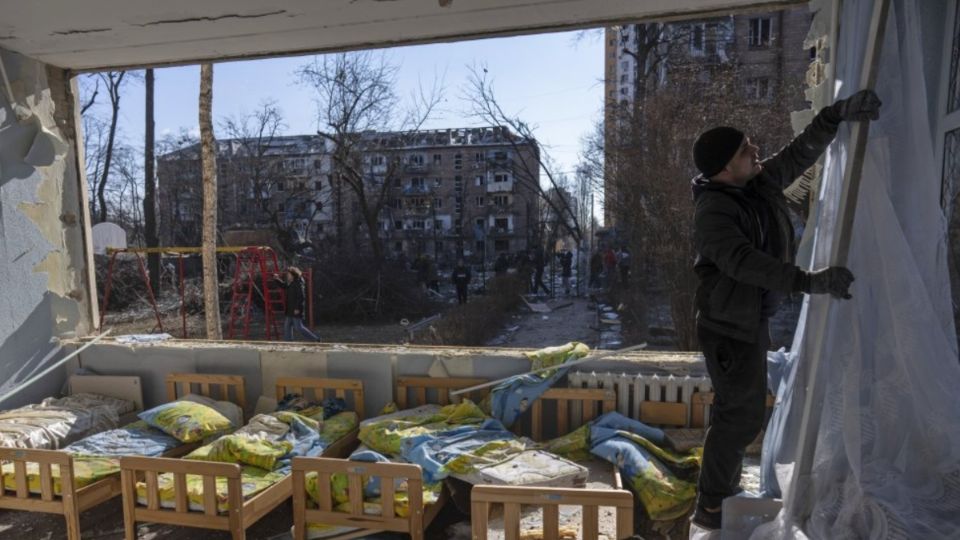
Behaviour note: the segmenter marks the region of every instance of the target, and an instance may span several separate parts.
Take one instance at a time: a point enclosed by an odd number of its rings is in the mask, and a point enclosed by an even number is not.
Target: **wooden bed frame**
[[[394,463],[370,463],[328,458],[297,458],[293,462],[294,494],[294,540],[304,540],[306,536],[306,523],[317,523],[354,527],[360,530],[326,538],[325,540],[346,540],[385,531],[410,533],[412,540],[422,540],[426,529],[449,498],[444,487],[437,502],[424,508],[422,498],[422,471],[418,465]],[[540,400],[556,401],[563,429],[569,428],[569,407],[581,410],[583,422],[587,422],[595,416],[598,408],[604,412],[615,409],[615,392],[610,389],[573,389],[562,388],[548,390],[533,405],[535,435],[541,435],[543,407]],[[362,476],[381,478],[382,500],[393,499],[392,489],[394,478],[407,479],[410,512],[406,518],[393,515],[393,505],[381,504],[381,515],[365,515],[363,504]],[[455,379],[456,384],[448,383],[449,379],[422,377],[398,378],[397,395],[409,407],[424,404],[406,402],[406,392],[412,388],[420,401],[425,399],[427,389],[437,389],[441,396],[452,389],[468,387],[485,381],[481,379]],[[329,487],[331,474],[345,474],[348,479],[348,497],[352,506],[349,513],[335,511]],[[320,501],[319,508],[307,508],[308,496],[305,487],[305,476],[312,471],[319,475]],[[619,473],[615,476],[619,487]]]
[[[81,539],[79,519],[80,513],[121,494],[121,476],[116,474],[99,480],[81,488],[75,487],[73,456],[61,450],[29,450],[0,448],[0,462],[13,462],[16,488],[8,494],[3,482],[3,475],[0,471],[0,509],[6,509],[61,514],[66,521],[67,540],[77,540]],[[245,383],[243,376],[194,374],[168,374],[167,379],[167,401],[173,401],[190,392],[190,385],[198,385],[202,394],[211,398],[211,388],[220,388],[222,396],[228,396],[230,386],[235,389],[237,398],[236,403],[243,408]],[[28,486],[27,463],[37,463],[40,471],[40,495],[31,494]],[[182,444],[164,455],[170,456],[181,456],[198,447],[199,443]],[[54,495],[53,465],[58,466],[61,480],[61,496]],[[186,389],[178,394],[178,385]]]
[[[597,540],[599,536],[599,507],[614,507],[616,511],[616,537],[623,540],[633,534],[634,499],[632,493],[619,486],[615,490],[509,486],[477,485],[471,489],[471,527],[473,540],[488,540],[488,517],[492,504],[503,504],[504,534],[506,540],[517,540],[520,534],[521,516],[521,505],[535,505],[543,508],[543,539],[559,539],[559,506],[564,505],[582,506],[582,539],[587,540]]]
[[[246,529],[289,498],[293,491],[293,476],[289,475],[247,500],[242,497],[241,466],[234,464],[159,458],[122,457],[120,461],[125,533],[125,540],[136,540],[136,523],[141,521],[228,531],[233,540],[243,540],[246,536]],[[278,400],[291,391],[319,400],[329,393],[353,403],[358,416],[363,420],[364,396],[362,381],[354,379],[342,379],[283,377],[276,380],[276,395]],[[187,499],[186,474],[202,476],[204,489],[204,511],[190,510]],[[356,428],[325,449],[323,456],[348,456],[356,445],[358,431]],[[165,508],[160,505],[158,476],[167,472],[174,476],[175,509]],[[229,511],[224,515],[217,511],[215,483],[218,476],[226,479]],[[141,477],[146,482],[147,506],[140,506],[137,501],[136,483]]]

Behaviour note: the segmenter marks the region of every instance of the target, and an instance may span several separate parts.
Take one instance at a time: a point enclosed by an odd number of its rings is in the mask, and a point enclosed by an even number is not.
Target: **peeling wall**
[[[91,310],[95,304],[88,297],[95,290],[90,287],[87,272],[83,208],[75,146],[73,94],[63,71],[16,54],[0,50],[13,92],[13,101],[37,116],[44,127],[67,143],[69,151],[48,166],[36,167],[26,163],[24,158],[35,140],[36,128],[17,119],[5,90],[0,92],[0,285],[0,397],[61,356],[57,339],[83,335],[91,330]],[[5,408],[36,400],[38,396],[48,395],[62,384],[64,376],[60,372],[0,403],[0,407]]]
[[[184,372],[234,374],[246,376],[247,400],[251,409],[259,396],[273,397],[276,378],[283,376],[356,378],[364,381],[365,407],[369,415],[373,415],[392,400],[397,376],[426,376],[430,373],[445,373],[449,376],[472,377],[492,380],[527,371],[530,364],[520,349],[455,349],[436,347],[353,347],[312,345],[301,347],[247,343],[176,341],[163,344],[124,345],[113,343],[96,343],[80,353],[77,367],[90,368],[101,374],[141,376],[145,407],[155,406],[165,401],[164,376],[169,373]],[[692,353],[637,353],[585,365],[583,369],[591,371],[634,372],[640,370],[680,376],[706,374],[699,355]]]

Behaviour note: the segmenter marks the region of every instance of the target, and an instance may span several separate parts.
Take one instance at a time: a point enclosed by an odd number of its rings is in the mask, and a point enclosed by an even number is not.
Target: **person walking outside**
[[[285,292],[284,341],[294,341],[293,333],[295,329],[303,337],[308,338],[309,341],[320,341],[319,337],[304,325],[304,316],[306,308],[306,288],[302,273],[297,267],[291,266],[285,271],[283,281],[276,274],[274,278]]]
[[[532,292],[535,296],[542,289],[546,295],[550,295],[551,293],[549,289],[545,284],[543,280],[545,261],[544,251],[542,247],[538,246],[535,250],[533,255],[534,277],[532,283]]]
[[[572,270],[573,254],[568,250],[564,249],[559,255],[561,266],[561,275],[566,295],[569,296],[571,287],[570,286],[572,279]]]
[[[851,299],[848,289],[855,277],[846,267],[829,267],[808,273],[794,264],[794,235],[782,189],[814,164],[835,137],[841,121],[877,120],[881,103],[875,93],[867,89],[823,109],[803,132],[774,156],[761,162],[758,147],[740,130],[730,127],[717,127],[700,134],[693,147],[694,161],[701,174],[691,181],[695,205],[693,238],[697,256],[693,267],[699,281],[695,296],[697,333],[715,394],[698,483],[698,501],[691,521],[700,528],[713,530],[722,528],[722,500],[738,493],[745,447],[758,436],[764,424],[767,391],[766,354],[770,343],[768,321],[775,314],[783,295],[788,293],[827,294],[840,299]]]
[[[458,304],[461,305],[467,303],[468,287],[472,276],[469,267],[465,265],[463,259],[457,259],[457,265],[454,269],[451,276],[456,289]]]

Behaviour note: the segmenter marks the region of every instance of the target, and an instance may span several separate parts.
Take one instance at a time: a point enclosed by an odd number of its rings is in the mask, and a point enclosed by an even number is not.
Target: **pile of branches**
[[[326,258],[313,265],[313,293],[314,313],[318,321],[339,323],[396,321],[405,318],[412,320],[434,314],[442,307],[429,297],[424,289],[416,281],[416,274],[399,261],[386,261],[380,265],[365,257],[354,256],[341,258]]]
[[[527,292],[528,279],[518,274],[508,274],[495,277],[487,283],[487,295],[471,296],[466,304],[458,306],[444,313],[441,319],[433,325],[431,331],[419,333],[414,341],[421,344],[471,346],[481,346],[497,335],[501,330],[505,320],[518,306],[521,301],[521,295]]]

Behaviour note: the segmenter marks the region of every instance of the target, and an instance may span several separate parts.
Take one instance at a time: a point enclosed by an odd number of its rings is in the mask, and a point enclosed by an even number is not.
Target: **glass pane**
[[[947,111],[952,112],[960,108],[960,5],[956,11],[951,54],[951,59]]]

